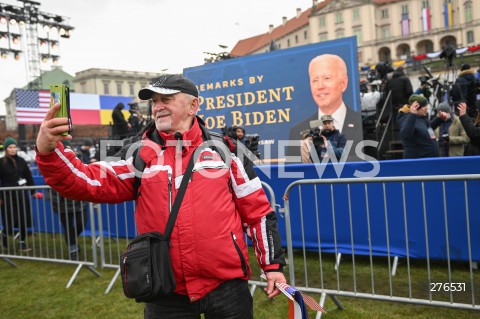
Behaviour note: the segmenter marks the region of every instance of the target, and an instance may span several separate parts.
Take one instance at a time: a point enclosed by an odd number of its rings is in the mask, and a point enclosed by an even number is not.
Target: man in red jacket
[[[276,216],[270,205],[250,162],[244,165],[233,153],[223,159],[216,148],[208,146],[202,149],[196,161],[171,237],[170,253],[176,281],[176,293],[145,304],[144,318],[198,318],[202,312],[206,318],[253,318],[253,301],[249,291],[247,281],[251,275],[244,233],[252,240],[258,262],[267,277],[266,293],[271,298],[280,293],[274,283],[286,281],[282,271],[285,261],[277,226]],[[146,164],[138,191],[135,186],[134,159],[127,150],[125,157],[115,162],[98,162],[88,165],[83,165],[73,152],[67,152],[59,141],[72,138],[60,134],[68,129],[67,119],[53,117],[59,106],[54,106],[47,114],[40,128],[36,146],[38,166],[47,183],[63,196],[73,199],[100,202],[116,203],[136,199],[136,224],[139,233],[154,231],[163,232],[175,197],[189,159],[198,146],[209,140],[208,133],[196,114],[199,106],[198,91],[194,83],[180,75],[165,75],[154,84],[139,91],[139,99],[152,100],[152,113],[155,123],[143,136],[142,147],[138,153]]]

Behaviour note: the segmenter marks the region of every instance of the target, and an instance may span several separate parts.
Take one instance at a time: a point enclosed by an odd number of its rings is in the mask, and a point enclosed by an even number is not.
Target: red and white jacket
[[[252,240],[258,262],[264,271],[280,271],[285,262],[278,232],[275,214],[271,208],[260,181],[250,166],[245,169],[239,158],[232,154],[230,163],[226,164],[215,148],[205,147],[196,161],[171,237],[171,259],[176,281],[176,293],[189,296],[191,301],[198,300],[226,280],[237,278],[249,279],[251,274],[244,233]],[[83,164],[72,151],[64,148],[59,142],[57,148],[48,154],[37,154],[37,164],[47,184],[67,198],[94,202],[117,203],[136,199],[135,219],[139,234],[154,231],[163,233],[185,169],[194,150],[204,142],[205,131],[195,118],[192,128],[183,134],[184,149],[176,148],[176,141],[172,135],[153,130],[146,133],[139,154],[146,164],[136,198],[133,184],[135,180],[132,156],[109,162],[103,161],[88,165]],[[150,140],[153,133],[163,140],[164,148]],[[175,155],[181,151],[181,159]]]

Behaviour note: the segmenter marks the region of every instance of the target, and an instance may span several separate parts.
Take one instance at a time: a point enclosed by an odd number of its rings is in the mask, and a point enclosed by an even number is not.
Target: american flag
[[[289,299],[289,319],[308,319],[309,317],[306,305],[308,305],[311,310],[318,311],[325,313],[325,310],[311,297],[307,295],[302,293],[294,287],[291,286],[285,283],[276,283],[276,287]]]
[[[50,101],[50,90],[29,90],[15,89],[16,112],[17,122],[19,124],[40,124],[43,120],[46,114],[49,109]]]

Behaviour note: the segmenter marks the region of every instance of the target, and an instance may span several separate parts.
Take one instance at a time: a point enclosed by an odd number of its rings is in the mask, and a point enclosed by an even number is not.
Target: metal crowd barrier
[[[1,207],[3,216],[0,220],[0,237],[9,239],[7,243],[0,246],[0,258],[16,268],[15,259],[20,259],[52,262],[78,265],[67,285],[67,289],[71,286],[82,267],[86,267],[96,275],[101,276],[96,269],[101,268],[108,268],[117,269],[105,291],[105,295],[110,292],[120,273],[119,262],[120,256],[131,240],[137,234],[134,218],[135,203],[131,201],[118,204],[97,204],[72,201],[63,199],[48,186],[36,186],[32,187],[18,187],[0,188],[0,198],[4,199],[6,205]],[[70,244],[65,234],[65,229],[61,221],[61,215],[65,215],[65,222],[70,223],[78,214],[80,224],[85,225],[83,231],[78,230],[77,223],[73,223],[73,232],[82,232],[77,238],[78,251],[74,255],[70,254]],[[274,192],[268,184],[262,182],[271,203],[273,211],[277,208]],[[26,235],[24,249],[20,249],[21,228],[19,224],[19,219],[28,220],[23,231]],[[257,279],[250,281],[252,296],[258,286],[265,287],[266,283],[261,281],[259,272]],[[29,203],[31,209],[20,209],[20,201]],[[43,198],[39,199],[31,197],[34,192],[39,192],[43,193]],[[89,214],[83,214],[84,209]]]
[[[297,180],[288,186],[284,194],[286,237],[290,284],[301,291],[320,294],[320,302],[323,306],[328,295],[340,309],[343,308],[337,296],[352,297],[473,310],[480,310],[480,298],[474,293],[480,289],[480,275],[476,271],[480,253],[478,201],[480,175],[453,175],[448,176],[393,177]],[[401,262],[397,267],[393,259]]]
[[[287,187],[284,197],[285,203],[284,214],[279,220],[280,225],[285,225],[284,242],[287,248],[289,283],[302,291],[320,294],[320,302],[323,306],[328,295],[340,309],[339,296],[353,297],[473,310],[480,310],[479,298],[474,292],[480,288],[480,276],[475,270],[480,259],[480,234],[476,230],[480,224],[480,201],[476,200],[480,189],[480,175],[453,175],[447,176],[397,177],[298,180]],[[48,186],[0,188],[0,194],[4,201],[0,230],[1,237],[0,258],[13,266],[15,259],[22,259],[53,262],[78,265],[66,288],[72,284],[82,267],[86,267],[96,275],[100,276],[96,269],[104,267],[118,269],[104,293],[109,293],[119,275],[119,257],[136,233],[134,218],[134,202],[107,204],[79,203],[72,213],[65,213],[67,221],[88,206],[87,214],[80,214],[80,223],[86,225],[77,242],[79,249],[75,257],[70,254],[71,250],[60,219],[61,213],[56,213],[51,201],[57,201],[57,208],[68,208],[68,202],[59,198]],[[32,221],[26,225],[26,247],[18,247],[22,237],[22,228],[17,221],[29,215]],[[279,212],[274,192],[268,184],[261,182],[274,209]],[[257,287],[265,287],[266,283],[260,280],[260,274],[250,281],[252,296]],[[43,192],[43,199],[31,198],[32,192]],[[22,201],[31,203],[31,209],[19,209]],[[3,237],[9,239],[4,246]]]
[[[97,276],[101,276],[95,269],[98,265],[97,246],[92,243],[96,243],[95,218],[91,203],[83,202],[75,202],[63,199],[48,186],[34,186],[30,187],[0,187],[0,197],[3,203],[0,207],[1,212],[0,227],[0,258],[14,267],[17,266],[13,259],[33,260],[78,265],[67,284],[67,289],[71,286],[81,269],[85,267]],[[43,198],[33,198],[32,194],[37,192],[43,194]],[[65,224],[70,225],[70,234],[62,224],[62,219]],[[57,212],[54,211],[53,206],[57,207]],[[79,233],[83,235],[74,236]]]

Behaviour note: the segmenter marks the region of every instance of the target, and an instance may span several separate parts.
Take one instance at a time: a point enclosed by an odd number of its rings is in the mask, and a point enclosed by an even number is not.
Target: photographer
[[[392,79],[388,80],[387,87],[387,92],[391,90],[392,111],[394,117],[397,116],[398,110],[404,105],[408,103],[409,97],[413,94],[413,90],[412,85],[409,78],[405,75],[405,71],[403,67],[399,67],[393,72]]]
[[[306,134],[304,139],[302,142],[302,147],[301,151],[302,163],[312,163],[313,161],[310,155],[312,144],[315,149],[320,159],[327,157],[333,153],[337,159],[340,159],[343,153],[347,140],[344,134],[341,133],[335,128],[332,115],[323,115],[321,119],[323,127],[311,130],[309,134]]]
[[[241,126],[233,126],[229,127],[225,127],[221,129],[224,136],[228,136],[229,138],[234,139],[244,144],[246,148],[258,158],[261,159],[261,154],[258,148],[260,137],[258,134],[244,134],[246,133],[245,129]]]
[[[452,88],[451,93],[452,100],[454,103],[465,102],[467,106],[467,115],[474,119],[476,118],[478,111],[476,107],[476,100],[475,79],[474,70],[470,68],[470,64],[465,64],[461,66],[461,71]]]
[[[138,103],[127,103],[130,107],[130,116],[128,120],[128,122],[130,126],[130,131],[129,135],[134,137],[137,133],[141,131],[144,124],[144,120],[141,113],[140,112],[138,107]]]
[[[236,139],[244,144],[245,144],[245,129],[243,127],[239,126],[235,128],[236,138]]]
[[[446,102],[441,102],[437,108],[437,114],[430,124],[438,140],[439,150],[439,154],[444,157],[451,156],[463,156],[465,145],[469,143],[469,139],[464,129],[458,116],[453,113],[450,105]]]

